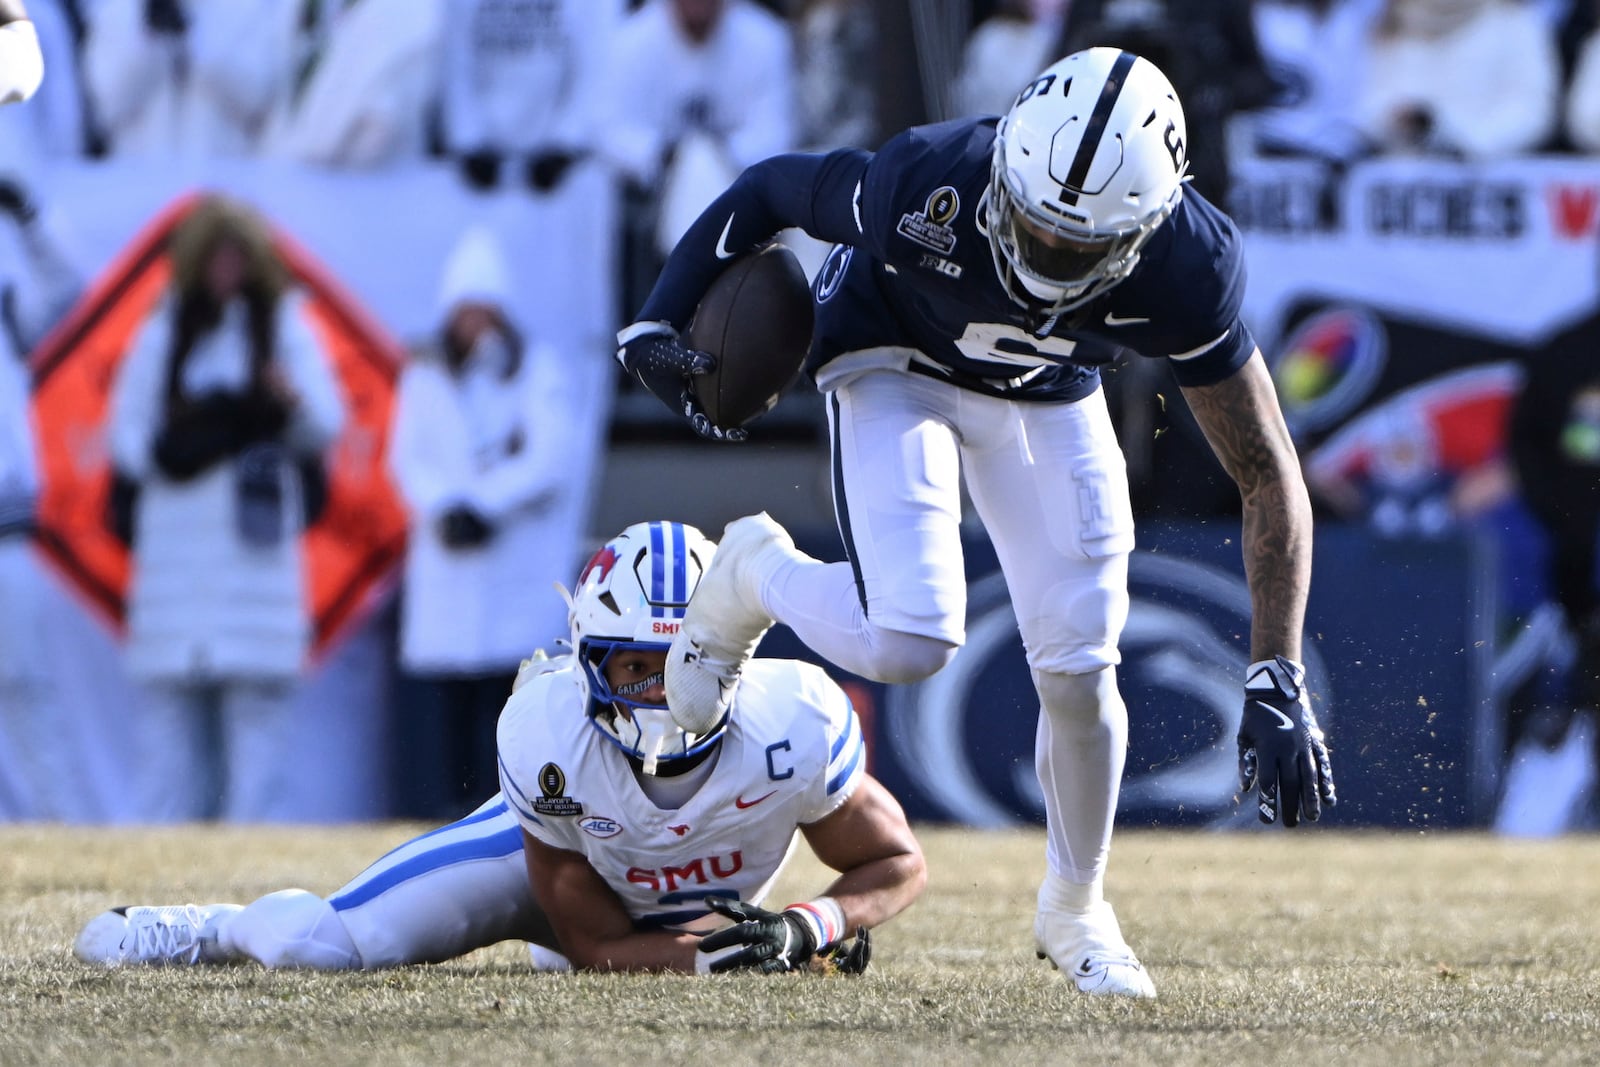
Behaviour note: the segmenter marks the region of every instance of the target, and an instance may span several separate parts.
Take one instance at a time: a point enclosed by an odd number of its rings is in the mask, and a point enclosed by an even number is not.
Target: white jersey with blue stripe
[[[660,809],[645,795],[627,758],[591,725],[581,709],[579,687],[571,668],[530,678],[509,700],[499,725],[500,770],[504,800],[530,835],[552,847],[580,853],[617,895],[639,928],[686,925],[710,915],[703,901],[710,896],[761,902],[791,851],[796,830],[831,814],[854,792],[865,773],[865,745],[859,720],[845,694],[819,667],[788,660],[755,659],[746,666],[716,762],[704,784],[679,809]]]

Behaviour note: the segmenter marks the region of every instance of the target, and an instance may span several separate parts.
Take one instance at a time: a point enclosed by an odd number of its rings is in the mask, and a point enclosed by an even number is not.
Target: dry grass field
[[[273,972],[254,967],[98,972],[75,963],[69,945],[82,921],[117,903],[241,900],[291,884],[327,893],[416,827],[386,825],[354,828],[0,828],[0,1064],[506,1064],[759,1063],[1210,1064],[1600,1064],[1600,839],[1516,843],[1476,835],[1120,833],[1109,886],[1127,932],[1161,990],[1155,1003],[1103,1002],[1074,995],[1031,951],[1032,896],[1042,861],[1042,834],[922,829],[933,877],[913,909],[877,933],[874,967],[864,978],[534,975],[519,946],[503,945],[449,965],[352,976]],[[818,890],[825,874],[802,852],[777,898]]]

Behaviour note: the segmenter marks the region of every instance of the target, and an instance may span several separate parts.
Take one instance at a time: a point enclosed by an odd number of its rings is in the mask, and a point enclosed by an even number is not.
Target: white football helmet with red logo
[[[645,703],[635,698],[661,681],[657,676],[616,689],[606,681],[606,663],[626,650],[667,651],[691,597],[717,547],[696,528],[673,522],[651,522],[632,525],[604,545],[585,565],[572,596],[569,621],[587,710],[594,728],[628,754],[642,761],[646,772],[654,775],[675,762],[699,755],[719,740],[726,726],[726,717],[705,734],[689,734],[676,725],[665,705]]]
[[[1167,77],[1149,61],[1119,49],[1099,47],[1074,53],[1052,65],[1025,87],[997,127],[990,184],[982,216],[997,271],[1015,300],[1025,306],[1042,302],[1053,312],[1067,311],[1090,301],[1127,277],[1137,264],[1141,248],[1178,205],[1187,173],[1186,128],[1182,107]]]

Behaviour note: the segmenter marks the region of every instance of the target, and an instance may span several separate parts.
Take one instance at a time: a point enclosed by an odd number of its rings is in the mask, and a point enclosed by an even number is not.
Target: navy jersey
[[[1096,389],[1099,369],[1125,348],[1145,356],[1170,358],[1180,384],[1205,385],[1227,378],[1251,356],[1256,344],[1239,316],[1244,290],[1244,269],[1237,231],[1224,214],[1189,188],[1171,218],[1154,233],[1130,277],[1087,305],[1053,317],[1015,302],[998,277],[983,220],[995,133],[995,118],[958,120],[906,130],[873,154],[855,150],[775,157],[750,168],[697,219],[670,258],[639,318],[685,327],[701,296],[727,260],[792,226],[837,245],[816,278],[817,320],[809,368],[814,377],[842,354],[885,346],[913,350],[912,368],[990,394],[1029,400],[1074,400]]]

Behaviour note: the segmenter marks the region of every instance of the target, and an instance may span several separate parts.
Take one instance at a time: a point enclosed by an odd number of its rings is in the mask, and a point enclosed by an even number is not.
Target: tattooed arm
[[[1279,656],[1301,660],[1301,635],[1310,581],[1312,538],[1311,507],[1295,449],[1286,426],[1264,361],[1258,349],[1235,375],[1214,385],[1183,388],[1184,396],[1217,457],[1238,486],[1243,500],[1243,554],[1252,603],[1251,658],[1257,662]]]

